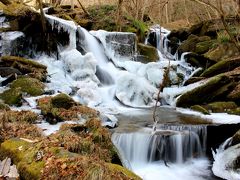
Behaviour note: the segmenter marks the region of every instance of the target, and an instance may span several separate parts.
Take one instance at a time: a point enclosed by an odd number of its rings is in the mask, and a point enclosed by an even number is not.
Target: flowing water
[[[46,85],[47,89],[56,92],[64,92],[68,94],[72,94],[74,99],[98,110],[103,113],[110,115],[117,114],[124,114],[120,117],[130,120],[125,121],[128,125],[135,121],[131,121],[130,112],[134,111],[139,107],[139,116],[144,117],[145,111],[154,105],[158,88],[162,81],[165,69],[170,63],[170,75],[171,87],[165,88],[161,96],[161,105],[166,105],[174,106],[177,96],[200,85],[205,82],[196,83],[185,87],[180,87],[183,82],[179,82],[179,73],[183,76],[183,81],[187,79],[197,70],[184,61],[184,54],[178,59],[176,55],[172,55],[168,47],[168,41],[166,37],[169,31],[158,27],[151,29],[156,32],[157,46],[159,53],[159,61],[146,64],[141,63],[133,60],[136,54],[135,34],[129,33],[125,33],[98,31],[89,32],[70,21],[63,20],[46,14],[47,21],[51,24],[52,28],[60,29],[68,32],[70,41],[67,47],[61,47],[60,58],[52,57],[41,54],[37,56],[38,62],[45,64],[50,75]],[[112,140],[119,150],[125,166],[132,170],[144,179],[150,180],[167,179],[182,179],[186,180],[199,179],[213,179],[209,168],[211,165],[210,161],[206,158],[206,143],[207,133],[205,125],[190,125],[179,123],[178,118],[181,116],[172,110],[159,110],[159,123],[156,127],[156,131],[153,132],[151,127],[144,127],[143,123],[132,132],[128,130],[117,131],[112,135]],[[9,54],[8,50],[12,41],[18,37],[22,36],[21,32],[11,32],[17,36],[11,39],[2,37],[7,37],[7,33],[1,33],[4,52],[0,52],[4,54]],[[151,126],[152,124],[148,119],[141,120]],[[29,103],[32,109],[36,108],[34,103]],[[176,122],[170,125],[169,122]]]

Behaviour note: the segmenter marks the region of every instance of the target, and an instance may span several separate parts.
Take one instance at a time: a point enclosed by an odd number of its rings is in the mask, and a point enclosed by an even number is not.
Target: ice
[[[232,115],[225,113],[212,113],[209,115],[205,115],[199,112],[194,111],[189,109],[177,108],[176,110],[184,114],[194,115],[200,117],[209,121],[213,123],[222,124],[235,124],[240,123],[240,117],[237,115]]]
[[[153,86],[144,78],[139,77],[134,74],[133,74],[126,72],[121,76],[120,76],[117,82],[116,93],[116,97],[124,104],[133,107],[140,107],[153,106],[154,102],[153,98],[157,91],[157,89]]]
[[[234,168],[234,163],[239,159],[240,155],[240,144],[238,144],[227,148],[225,151],[220,145],[220,148],[219,148],[214,156],[214,160],[212,168],[212,170],[215,175],[224,179],[233,180],[239,180],[240,178],[240,174],[239,170]]]

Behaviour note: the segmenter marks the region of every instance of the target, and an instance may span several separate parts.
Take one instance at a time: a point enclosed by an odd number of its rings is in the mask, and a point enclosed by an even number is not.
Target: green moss
[[[204,71],[201,75],[201,77],[210,77],[221,73],[230,71],[234,69],[239,66],[240,66],[240,58],[231,58],[233,59],[229,59],[223,60],[213,65]]]
[[[239,115],[240,117],[240,107],[237,107],[239,108],[228,110],[227,114],[228,113],[230,114]]]
[[[41,172],[43,169],[45,165],[45,162],[41,161],[37,161],[37,162],[28,163],[26,162],[22,162],[18,163],[17,167],[19,171],[20,175],[21,178],[23,179],[30,180],[34,179],[35,180],[41,179]]]
[[[195,106],[191,106],[191,108],[192,110],[200,112],[204,114],[210,114],[208,110],[203,107],[199,105],[193,105]]]
[[[21,91],[24,92],[25,92],[32,96],[38,96],[43,94],[44,92],[44,84],[37,79],[33,78],[20,78],[16,80],[11,84],[11,88],[21,88]]]
[[[0,94],[0,98],[7,104],[10,105],[14,105],[19,106],[23,103],[21,102],[22,94],[21,88],[12,88],[8,90],[7,90]]]
[[[28,142],[21,140],[17,138],[13,138],[8,140],[7,140],[2,143],[0,147],[0,158],[3,159],[6,157],[10,157],[13,161],[15,163],[19,162],[20,161],[24,158],[25,152],[30,146],[30,144]]]
[[[195,52],[199,54],[203,54],[207,52],[212,48],[214,43],[215,43],[215,40],[209,40],[207,41],[203,41],[196,44]]]
[[[147,62],[156,62],[159,58],[158,52],[156,48],[152,46],[147,45],[140,43],[138,43],[137,48],[141,56],[142,55],[146,57]]]
[[[234,109],[238,108],[237,107],[236,103],[232,102],[212,102],[214,103],[209,103],[206,107],[213,112],[219,113],[220,112],[224,112]]]
[[[69,96],[66,94],[63,93],[59,94],[55,96],[51,99],[51,102],[54,108],[63,108],[68,109],[72,107],[74,105],[76,105],[75,101]]]
[[[211,102],[216,99],[220,98],[228,93],[230,88],[234,86],[234,82],[231,81],[230,78],[224,75],[219,75],[212,78],[206,83],[200,86],[181,95],[177,100],[177,101],[176,105],[182,107],[189,107],[193,105],[200,104],[204,104],[210,102]]]

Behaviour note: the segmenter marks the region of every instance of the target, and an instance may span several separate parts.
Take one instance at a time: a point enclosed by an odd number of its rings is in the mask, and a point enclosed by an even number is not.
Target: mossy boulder
[[[210,103],[205,106],[203,107],[205,107],[210,111],[215,112],[213,113],[227,112],[231,110],[236,109],[238,107],[235,102],[213,102],[211,103]]]
[[[16,88],[20,88],[22,92],[24,92],[32,96],[38,96],[43,94],[44,92],[44,84],[40,81],[39,80],[34,78],[23,77],[18,79],[14,81],[13,81],[10,87],[16,89]]]
[[[68,109],[77,104],[76,103],[70,96],[66,95],[68,94],[60,93],[62,94],[59,94],[55,96],[51,99],[51,102],[53,106],[53,108],[63,108]]]
[[[209,114],[210,114],[208,110],[203,107],[199,105],[193,105],[195,106],[191,106],[190,108],[195,111],[199,112],[206,115]]]
[[[147,62],[155,62],[160,59],[159,58],[159,57],[157,49],[155,47],[147,45],[140,43],[138,43],[137,47],[139,54],[144,56]]]
[[[47,121],[52,124],[54,124],[58,122],[58,121],[62,121],[79,120],[80,117],[88,119],[89,118],[97,117],[98,116],[98,112],[93,109],[83,105],[81,105],[75,102],[67,95],[66,95],[61,94],[54,97],[47,96],[47,97],[40,98],[38,101],[38,105],[41,110],[41,113],[45,116]],[[64,105],[65,101],[69,105]],[[52,99],[54,99],[54,104],[53,106]]]
[[[87,179],[100,179],[103,177],[106,179],[132,179],[136,180],[141,179],[133,173],[123,167],[111,163],[114,152],[114,147],[111,141],[110,134],[107,130],[104,131],[99,122],[95,120],[92,120],[85,125],[66,125],[62,126],[59,132],[37,142],[33,143],[28,142],[15,138],[10,139],[3,142],[0,147],[0,158],[10,157],[16,165],[22,179]],[[102,134],[100,138],[96,141],[94,136],[100,136],[95,134]]]
[[[201,75],[201,77],[209,77],[222,73],[230,71],[240,66],[240,59],[238,56],[237,58],[233,58],[227,59],[220,61],[217,63],[213,65],[204,71]]]
[[[47,71],[47,67],[33,60],[28,59],[20,57],[14,56],[2,56],[0,59],[1,61],[0,66],[5,67],[11,67],[17,70],[14,71],[18,71],[22,74],[28,74],[30,77],[38,79],[41,81],[47,80],[46,79]]]
[[[208,41],[212,39],[211,38],[207,36],[202,36],[200,37],[192,34],[192,35],[189,36],[187,40],[183,41],[182,43],[178,48],[179,53],[181,54],[185,52],[195,52],[196,50],[196,45],[200,42]]]
[[[217,44],[219,45],[215,47],[210,50],[206,53],[203,55],[207,58],[213,61],[218,62],[224,59],[226,59],[240,55],[240,53],[238,49],[237,49],[233,43],[220,43],[222,44]]]
[[[21,102],[22,98],[22,93],[21,88],[13,88],[9,89],[0,94],[0,99],[2,99],[5,103],[9,105],[14,105],[19,106],[23,103]]]
[[[203,54],[209,51],[213,46],[216,42],[216,40],[206,40],[208,41],[203,41],[196,44],[195,51],[197,54]]]
[[[211,102],[218,99],[219,98],[224,98],[229,92],[231,88],[235,86],[235,84],[236,83],[232,82],[231,78],[225,75],[219,75],[210,79],[205,83],[204,84],[189,91],[179,96],[177,99],[176,105],[182,107],[189,107],[193,105],[199,104],[203,104]]]
[[[186,61],[187,62],[191,64],[192,66],[197,67],[202,67],[204,69],[209,67],[216,63],[217,62],[212,61],[207,58],[206,59],[203,55],[192,52],[188,53],[184,56],[184,57]]]

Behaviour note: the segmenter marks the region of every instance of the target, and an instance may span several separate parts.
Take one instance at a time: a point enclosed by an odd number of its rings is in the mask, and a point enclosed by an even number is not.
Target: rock
[[[238,101],[239,103],[240,97],[240,84],[238,84],[227,96],[227,98],[236,102]]]
[[[47,80],[46,79],[47,72],[47,68],[46,66],[39,63],[33,60],[28,59],[14,56],[2,56],[1,59],[0,66],[10,67],[14,67],[14,69],[16,69],[23,74],[28,74],[28,76],[39,79],[41,81]]]
[[[223,43],[219,44],[214,48],[213,48],[206,53],[204,54],[204,58],[205,57],[213,61],[218,62],[222,60],[226,59],[240,55],[240,53],[238,49],[237,49],[233,43]]]
[[[53,108],[61,108],[68,109],[77,104],[76,103],[70,96],[66,95],[68,94],[60,93],[62,94],[59,94],[55,96],[51,99],[51,102],[53,106]]]
[[[17,74],[12,74],[8,76],[7,79],[6,79],[0,83],[1,86],[5,86],[12,82],[13,81],[17,79]]]
[[[206,115],[206,114],[210,114],[208,110],[203,107],[199,105],[195,105],[190,107],[192,110],[200,112]]]
[[[240,130],[238,130],[232,137],[231,147],[232,146],[233,146],[237,144],[240,144]]]
[[[196,44],[195,51],[197,54],[203,54],[209,51],[213,46],[216,42],[216,40],[206,40],[208,41],[203,41]]]
[[[202,77],[190,77],[184,84],[184,86],[186,86],[190,84],[193,84],[194,83],[202,80],[206,78]]]
[[[155,62],[160,59],[159,58],[159,57],[157,49],[155,47],[147,45],[140,43],[138,43],[137,47],[139,54],[144,56],[146,58],[147,62]]]
[[[238,107],[235,102],[214,102],[210,103],[205,106],[204,107],[210,111],[215,112],[213,113],[228,112],[230,110],[236,109]]]
[[[9,105],[14,105],[19,106],[23,103],[21,101],[22,97],[22,93],[21,88],[12,88],[8,90],[7,90],[0,94],[0,99],[2,99],[5,103]]]
[[[212,61],[208,59],[202,55],[192,52],[191,53],[187,53],[185,56],[186,62],[190,63],[192,66],[196,67],[200,67],[204,68],[204,69],[209,67],[216,63],[217,62]]]
[[[188,38],[187,40],[183,41],[181,45],[179,46],[178,50],[180,54],[184,53],[185,52],[195,52],[196,50],[196,46],[199,42],[203,42],[211,40],[211,38],[207,36],[199,36],[201,37],[194,35],[191,34]]]
[[[13,82],[10,87],[13,88],[20,88],[22,92],[24,92],[32,96],[38,96],[43,94],[44,92],[44,84],[37,79],[33,78],[24,77],[20,78],[14,81]]]
[[[228,76],[224,75],[218,75],[208,80],[207,82],[200,86],[179,96],[177,99],[176,106],[185,107],[189,107],[193,105],[200,104],[208,103],[218,99],[218,98],[222,98],[226,96],[226,94],[228,94],[231,88],[235,85]]]
[[[5,77],[6,77],[12,74],[22,75],[22,73],[17,69],[10,67],[0,67],[0,76]]]
[[[234,58],[232,58],[220,61],[207,69],[201,74],[201,77],[209,77],[222,73],[230,71],[240,66],[240,58],[238,57]]]

